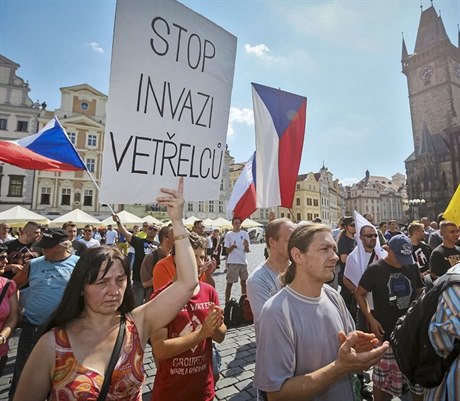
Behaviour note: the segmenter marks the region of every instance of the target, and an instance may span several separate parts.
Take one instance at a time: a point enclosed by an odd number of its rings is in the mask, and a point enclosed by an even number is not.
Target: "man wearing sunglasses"
[[[112,217],[118,228],[118,232],[125,237],[127,241],[134,249],[134,261],[132,269],[132,275],[133,289],[135,296],[135,306],[137,307],[143,303],[144,295],[144,288],[141,281],[140,272],[142,263],[145,256],[158,248],[160,244],[155,240],[158,230],[155,224],[148,224],[144,229],[146,236],[145,238],[139,238],[138,236],[134,236],[121,222],[118,215],[114,214]]]
[[[95,228],[91,225],[86,225],[84,228],[83,232],[83,236],[80,240],[80,242],[84,244],[87,248],[91,248],[100,246],[101,245],[99,241],[93,237],[94,229]]]
[[[344,273],[343,283],[350,292],[354,294],[361,278],[364,272],[370,264],[379,259],[375,251],[378,235],[374,226],[366,225],[361,227],[358,244],[352,252],[348,255]],[[366,319],[358,307],[357,320],[357,329],[365,332],[369,332],[369,328]],[[371,310],[373,310],[372,297],[372,293],[368,293],[368,300]]]
[[[343,283],[343,277],[345,266],[347,262],[348,255],[352,252],[355,247],[354,235],[356,231],[354,218],[350,216],[343,217],[343,229],[338,238],[337,247],[338,248],[337,253],[340,259],[339,262],[340,268],[338,276],[338,282],[341,287],[341,294],[352,316],[355,317],[356,313],[356,303],[353,296]]]
[[[347,257],[344,273],[343,282],[344,286],[354,295],[360,280],[364,272],[370,264],[378,260],[378,256],[376,252],[378,234],[376,228],[371,225],[364,225],[360,227],[359,237],[357,240],[357,245]],[[371,333],[366,317],[357,306],[355,318],[357,329],[367,333]],[[363,374],[358,375],[361,385],[361,396],[366,397],[372,395],[372,391],[368,382],[367,383]],[[367,296],[368,303],[371,311],[373,311],[372,293],[370,292]]]

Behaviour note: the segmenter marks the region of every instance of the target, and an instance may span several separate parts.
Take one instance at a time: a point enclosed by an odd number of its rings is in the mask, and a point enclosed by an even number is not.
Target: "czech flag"
[[[6,163],[14,165],[24,169],[58,171],[69,171],[86,170],[86,166],[68,137],[64,129],[56,117],[47,123],[45,127],[37,133],[20,139],[15,141],[0,141],[0,160]]]
[[[256,178],[257,184],[256,189],[257,199],[256,206],[266,208],[276,206],[291,208],[293,201],[300,164],[305,133],[307,98],[277,89],[258,84],[252,83],[255,127],[256,133],[256,161],[257,167]]]
[[[245,165],[233,188],[233,190],[227,205],[227,209],[233,211],[233,217],[239,217],[243,221],[251,215],[256,209],[256,188],[254,178],[255,176],[256,160],[255,152]]]

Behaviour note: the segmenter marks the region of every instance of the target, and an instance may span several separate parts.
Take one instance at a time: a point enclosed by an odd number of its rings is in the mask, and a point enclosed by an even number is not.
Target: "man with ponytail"
[[[262,391],[266,400],[311,399],[318,401],[335,400],[354,401],[353,380],[353,373],[361,372],[376,363],[389,347],[387,341],[379,346],[374,334],[368,334],[355,330],[354,322],[338,292],[324,283],[332,280],[337,260],[336,245],[329,228],[321,224],[308,224],[297,227],[292,233],[288,243],[288,251],[291,263],[281,278],[284,287],[266,302],[260,315],[254,382],[255,387]]]

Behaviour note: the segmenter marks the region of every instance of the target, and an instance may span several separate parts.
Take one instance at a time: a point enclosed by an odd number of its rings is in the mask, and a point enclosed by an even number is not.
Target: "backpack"
[[[446,273],[435,281],[433,287],[428,290],[424,289],[422,293],[412,304],[405,315],[399,318],[391,335],[391,342],[397,362],[401,371],[412,384],[418,384],[423,387],[428,388],[435,387],[441,383],[450,366],[460,353],[460,341],[456,338],[454,348],[445,360],[434,351],[429,336],[429,327],[431,320],[437,309],[439,298],[444,290],[449,286],[460,282],[460,274],[454,273]]]
[[[246,294],[242,294],[240,298],[239,303],[241,314],[241,319],[243,323],[253,323],[253,314],[249,301]]]
[[[242,323],[241,314],[241,310],[239,302],[237,302],[235,298],[231,298],[226,304],[224,310],[224,321],[225,325],[229,328],[238,326]]]

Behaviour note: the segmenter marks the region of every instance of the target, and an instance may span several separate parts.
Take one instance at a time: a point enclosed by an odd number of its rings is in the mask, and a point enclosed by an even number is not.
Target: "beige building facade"
[[[357,183],[347,187],[346,210],[346,215],[352,215],[354,210],[363,215],[369,213],[373,215],[375,224],[384,221],[395,220],[402,223],[406,220],[404,201],[405,201],[406,188],[404,176],[399,173],[393,175],[391,180],[382,176],[374,176],[370,175],[369,171],[366,171],[365,177]]]
[[[107,96],[89,85],[79,85],[61,88],[61,107],[53,112],[43,111],[38,118],[38,122],[40,130],[51,119],[56,116],[64,127],[70,140],[73,144],[97,184],[100,184],[102,164],[102,156],[104,143],[105,115]],[[32,207],[38,213],[48,216],[51,219],[77,208],[81,209],[97,218],[105,218],[110,214],[110,210],[99,203],[99,192],[96,186],[86,171],[68,172],[36,171]],[[119,209],[115,205],[115,210]]]
[[[34,103],[29,96],[30,89],[28,83],[16,73],[20,65],[0,54],[0,140],[17,140],[37,132],[37,117],[43,106],[36,102]],[[0,212],[15,206],[20,205],[26,208],[31,208],[34,188],[34,170],[27,170],[5,163],[0,163]]]

